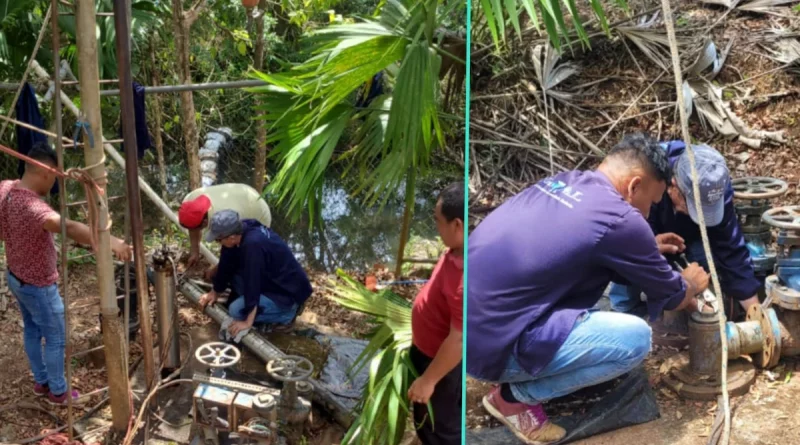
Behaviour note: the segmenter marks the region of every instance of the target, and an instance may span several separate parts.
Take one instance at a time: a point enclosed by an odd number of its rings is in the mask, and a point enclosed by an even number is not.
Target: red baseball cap
[[[201,195],[195,199],[184,202],[180,207],[178,213],[179,223],[184,227],[188,229],[194,229],[199,227],[202,223],[208,212],[211,207],[211,200],[205,195]]]

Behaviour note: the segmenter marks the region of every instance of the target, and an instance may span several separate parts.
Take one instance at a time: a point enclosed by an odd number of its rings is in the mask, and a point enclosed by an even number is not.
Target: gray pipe
[[[180,331],[176,314],[176,288],[172,267],[168,264],[161,264],[155,263],[154,286],[156,301],[156,313],[158,329],[159,351],[164,358],[163,365],[165,372],[170,373],[181,366],[180,355],[180,344],[179,339]]]
[[[350,411],[335,398],[331,392],[314,379],[309,379],[314,391],[314,401],[325,407],[333,416],[337,423],[347,429],[352,423],[353,417]],[[242,338],[242,343],[261,360],[265,363],[273,359],[284,357],[284,353],[266,340],[258,333],[252,331]],[[195,285],[189,282],[185,282],[180,285],[181,292],[188,300],[199,306],[199,301],[204,292]],[[226,311],[217,305],[205,307],[204,313],[220,325],[230,318]]]

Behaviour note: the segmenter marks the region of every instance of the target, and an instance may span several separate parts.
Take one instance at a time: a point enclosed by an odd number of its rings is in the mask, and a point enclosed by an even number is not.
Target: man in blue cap
[[[257,323],[275,325],[280,328],[290,328],[299,310],[311,294],[312,288],[306,273],[284,241],[274,232],[254,219],[241,219],[235,210],[223,210],[212,215],[206,241],[218,241],[222,246],[217,274],[213,277],[213,290],[201,296],[200,303],[202,307],[216,302],[220,293],[229,288],[239,295],[229,306],[229,314],[236,321],[231,324],[228,330],[233,337]]]
[[[722,290],[725,295],[738,301],[745,310],[758,302],[757,292],[761,284],[757,278],[733,205],[733,190],[728,169],[724,157],[717,151],[707,145],[693,145],[698,175],[700,197],[694,196],[690,162],[685,144],[680,140],[662,144],[674,172],[673,178],[660,202],[652,206],[648,221],[655,234],[669,241],[668,259],[675,260],[674,255],[685,253],[689,261],[698,263],[708,270],[708,264],[703,247],[696,208],[696,199],[700,199],[713,257],[720,279]],[[641,289],[614,283],[609,296],[614,311],[644,316],[648,308],[641,300]]]

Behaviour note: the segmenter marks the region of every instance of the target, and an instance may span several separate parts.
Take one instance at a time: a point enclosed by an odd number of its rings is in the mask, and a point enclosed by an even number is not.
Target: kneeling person
[[[291,326],[300,308],[312,293],[312,287],[305,272],[287,245],[275,232],[253,219],[240,219],[239,214],[232,210],[222,210],[212,217],[206,240],[220,242],[222,246],[217,272],[213,280],[213,290],[200,298],[201,307],[215,303],[220,293],[229,287],[240,296],[229,305],[229,315],[236,320],[228,330],[233,336],[257,323]]]

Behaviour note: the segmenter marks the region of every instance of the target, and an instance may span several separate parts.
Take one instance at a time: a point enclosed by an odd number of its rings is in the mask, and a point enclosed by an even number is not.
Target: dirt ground
[[[23,346],[21,317],[15,299],[10,295],[6,311],[0,313],[0,370],[0,443],[18,443],[26,438],[31,438],[67,420],[67,409],[52,407],[36,398],[32,393],[33,381]],[[96,270],[93,264],[71,265],[69,269],[69,293],[72,328],[70,334],[73,344],[73,351],[83,351],[102,343],[98,318],[99,308],[96,286]],[[323,294],[331,275],[312,273],[310,277],[315,290],[298,322],[298,328],[312,327],[324,333],[347,336],[359,336],[367,331],[368,324],[364,316],[352,313],[326,298]],[[102,350],[73,360],[72,386],[83,394],[105,387],[107,379],[103,366],[104,359]],[[181,329],[183,333],[219,329],[211,319],[203,315],[179,296],[179,316]],[[338,443],[344,432],[341,428],[332,423],[326,415],[318,415],[306,437],[309,444],[327,444]],[[104,394],[98,394],[85,401],[82,406],[74,408],[73,415],[75,419],[82,417],[89,409],[103,399]],[[142,355],[137,340],[131,343],[131,363]],[[106,404],[96,417],[111,419],[110,407]],[[102,436],[107,428],[102,426],[88,434],[87,438]],[[42,407],[43,411],[24,408],[27,403]]]

